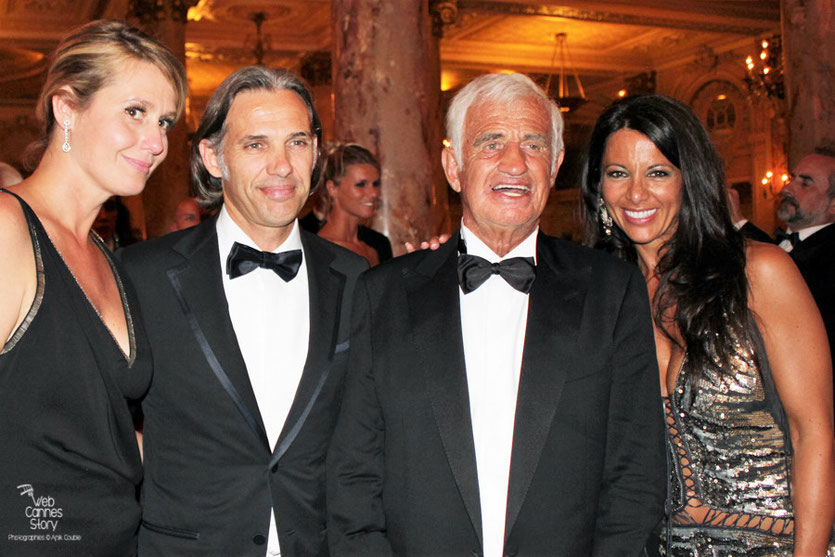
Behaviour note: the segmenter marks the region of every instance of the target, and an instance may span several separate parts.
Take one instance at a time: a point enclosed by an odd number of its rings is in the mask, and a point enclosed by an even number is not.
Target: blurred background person
[[[777,216],[789,226],[786,232],[781,231],[781,248],[788,252],[800,271],[816,302],[824,322],[829,340],[830,355],[835,361],[835,224],[835,150],[819,147],[814,153],[804,157],[795,168],[790,181],[781,192]]]
[[[106,247],[112,252],[137,242],[130,227],[130,215],[127,207],[122,204],[118,197],[112,197],[102,205],[93,223],[92,228],[100,237]]]
[[[678,101],[660,96],[638,96],[618,101],[602,112],[593,130],[582,185],[588,242],[638,265],[646,279],[654,315],[657,356],[667,421],[671,468],[669,483],[672,514],[658,530],[662,541],[652,549],[666,555],[826,555],[835,509],[835,479],[831,363],[822,320],[798,270],[777,246],[746,240],[731,222],[721,162],[704,128],[690,109]]]
[[[324,160],[321,180],[324,187],[319,190],[328,197],[326,205],[330,207],[325,222],[318,232],[319,236],[344,247],[366,258],[371,266],[375,265],[392,258],[391,244],[386,236],[361,224],[373,218],[380,204],[380,165],[371,152],[357,144],[336,144],[326,150]]]
[[[194,198],[188,197],[179,202],[175,210],[174,218],[169,227],[171,232],[186,229],[201,223],[204,212],[202,208]]]
[[[0,194],[0,278],[4,292],[0,300],[0,439],[0,555],[78,555],[108,557],[135,554],[140,515],[138,492],[142,476],[140,453],[128,404],[144,395],[152,375],[150,350],[132,287],[121,276],[120,267],[90,228],[101,206],[113,195],[138,195],[167,153],[166,133],[182,113],[187,92],[184,68],[168,49],[138,30],[116,21],[94,21],[75,30],[57,46],[37,105],[44,136],[32,149],[39,162],[30,177]],[[33,538],[28,534],[60,532],[62,539]]]
[[[740,196],[738,190],[728,186],[727,190],[729,210],[734,227],[742,233],[745,237],[756,241],[768,243],[774,243],[774,240],[764,231],[752,223],[742,214],[740,206]]]

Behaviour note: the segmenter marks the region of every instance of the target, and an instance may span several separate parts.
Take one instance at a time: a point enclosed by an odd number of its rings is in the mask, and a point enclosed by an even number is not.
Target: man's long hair
[[[233,72],[218,87],[207,104],[192,142],[190,157],[191,177],[194,188],[204,206],[209,209],[217,208],[223,201],[222,180],[211,175],[205,167],[199,149],[200,142],[204,139],[208,140],[217,153],[222,154],[224,137],[227,129],[226,122],[227,115],[236,96],[243,91],[254,90],[272,91],[289,90],[298,94],[308,110],[311,131],[317,139],[317,150],[322,144],[322,130],[320,121],[314,106],[312,93],[302,79],[285,69],[256,66],[249,66]],[[315,188],[320,170],[320,157],[316,152],[316,164],[312,173],[311,185]]]

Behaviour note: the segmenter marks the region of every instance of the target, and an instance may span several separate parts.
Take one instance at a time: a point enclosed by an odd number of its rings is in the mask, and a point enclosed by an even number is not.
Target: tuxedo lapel
[[[553,421],[556,407],[559,401],[566,374],[560,363],[572,361],[571,355],[577,351],[575,342],[580,324],[585,294],[582,278],[577,273],[564,268],[559,261],[554,240],[540,234],[537,243],[537,276],[530,294],[525,340],[517,401],[507,507],[505,536],[509,535],[518,516],[539,461]]]
[[[294,399],[272,455],[270,466],[277,463],[295,439],[308,416],[328,377],[335,352],[344,352],[348,346],[337,346],[337,339],[341,317],[342,301],[346,280],[345,275],[332,267],[333,254],[318,247],[302,233],[302,243],[307,266],[310,321],[308,353],[303,371]]]
[[[184,261],[168,270],[167,274],[191,329],[214,375],[234,403],[251,430],[261,439],[265,447],[269,450],[266,433],[229,314],[227,302],[223,286],[214,218],[194,228],[194,233],[186,235],[173,248],[184,257]]]
[[[437,251],[428,253],[415,270],[417,276],[414,284],[407,288],[410,318],[413,327],[414,355],[418,358],[418,367],[424,371],[428,398],[430,400],[446,455],[460,493],[480,542],[482,538],[479,491],[462,338],[458,282],[456,273],[458,236],[456,235]]]

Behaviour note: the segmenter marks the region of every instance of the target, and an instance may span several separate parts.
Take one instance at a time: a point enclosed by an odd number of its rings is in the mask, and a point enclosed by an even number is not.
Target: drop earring
[[[613,219],[609,214],[605,205],[601,197],[599,201],[598,206],[599,215],[602,225],[602,227],[606,235],[611,237],[613,225]]]
[[[70,151],[71,147],[69,141],[69,128],[70,122],[67,118],[64,121],[64,142],[62,146],[62,150],[66,153]]]

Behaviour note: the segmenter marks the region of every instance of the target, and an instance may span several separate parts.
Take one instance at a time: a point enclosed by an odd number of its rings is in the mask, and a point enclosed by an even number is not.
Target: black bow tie
[[[536,269],[533,257],[517,257],[504,260],[497,263],[491,263],[482,257],[466,254],[466,247],[463,241],[459,241],[459,246],[458,273],[459,283],[464,293],[467,294],[475,290],[485,282],[491,275],[498,274],[515,289],[526,294],[530,291],[536,275]]]
[[[793,232],[789,233],[782,229],[778,229],[775,233],[776,241],[777,239],[778,244],[784,242],[782,241],[788,240],[793,247],[800,242],[799,236],[799,232]]]
[[[302,261],[302,251],[298,249],[277,253],[264,252],[242,244],[235,242],[227,258],[226,269],[228,275],[233,279],[248,273],[259,267],[272,270],[286,282],[292,280],[297,274]]]

